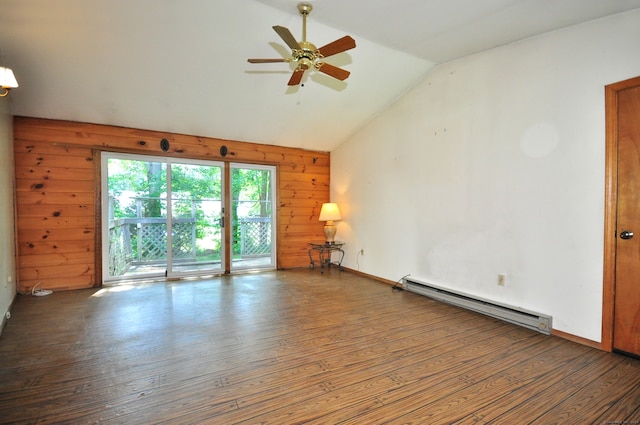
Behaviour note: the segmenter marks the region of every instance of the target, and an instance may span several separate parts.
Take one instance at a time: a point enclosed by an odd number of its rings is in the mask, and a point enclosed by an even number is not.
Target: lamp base
[[[335,242],[335,237],[337,230],[336,226],[333,223],[333,221],[327,221],[324,227],[325,241],[328,244],[334,244]]]

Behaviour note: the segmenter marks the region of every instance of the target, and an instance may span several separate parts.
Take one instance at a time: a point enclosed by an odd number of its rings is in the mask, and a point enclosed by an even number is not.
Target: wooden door
[[[613,349],[640,357],[640,85],[636,85],[617,92],[617,109],[618,117],[617,132],[618,136],[617,169],[617,211],[614,310]]]

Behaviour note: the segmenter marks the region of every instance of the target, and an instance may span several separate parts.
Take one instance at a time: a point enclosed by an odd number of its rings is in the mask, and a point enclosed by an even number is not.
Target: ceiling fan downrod
[[[306,37],[307,33],[306,28],[306,19],[309,14],[312,10],[313,8],[311,4],[306,2],[302,2],[298,3],[297,7],[303,19],[302,28],[302,41],[306,43]]]
[[[307,41],[306,35],[307,33],[306,29],[307,25],[306,26],[307,17],[313,8],[311,4],[306,2],[300,2],[297,6],[299,12],[303,19],[302,26],[302,40],[298,43],[301,50],[292,52],[294,57],[298,63],[298,69],[303,70],[309,69],[315,65],[318,56],[316,55],[317,49],[315,45]]]

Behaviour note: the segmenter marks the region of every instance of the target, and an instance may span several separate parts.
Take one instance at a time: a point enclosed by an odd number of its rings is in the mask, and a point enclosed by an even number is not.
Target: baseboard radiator
[[[529,311],[521,308],[509,306],[462,293],[446,289],[410,278],[403,278],[403,289],[416,293],[450,304],[464,308],[505,321],[547,334],[551,334],[552,324],[552,317],[550,316]]]

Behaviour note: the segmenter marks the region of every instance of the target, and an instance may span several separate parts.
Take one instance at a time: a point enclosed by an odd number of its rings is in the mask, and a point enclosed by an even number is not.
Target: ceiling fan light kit
[[[286,27],[278,26],[273,26],[274,31],[278,34],[288,47],[292,49],[291,57],[287,58],[269,59],[248,59],[248,63],[263,63],[296,62],[297,65],[288,83],[289,86],[294,86],[300,83],[306,70],[314,69],[339,80],[343,81],[349,77],[350,72],[344,69],[329,64],[323,61],[324,58],[355,48],[356,44],[354,39],[348,35],[334,41],[322,47],[318,48],[312,43],[306,40],[306,18],[312,10],[312,4],[305,2],[300,2],[297,6],[299,12],[303,19],[302,28],[302,41],[298,42]]]

